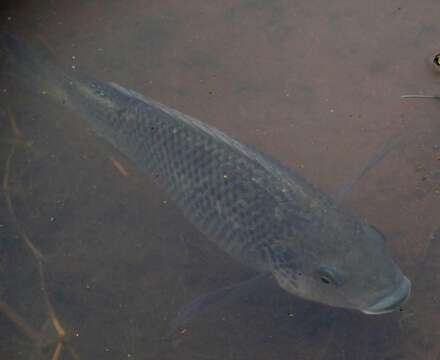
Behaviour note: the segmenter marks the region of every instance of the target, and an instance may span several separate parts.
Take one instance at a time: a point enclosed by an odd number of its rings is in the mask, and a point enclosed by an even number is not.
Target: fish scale
[[[204,129],[196,126],[198,122],[188,124],[153,104],[140,100],[135,105],[126,99],[131,109],[119,111],[117,132],[127,135],[112,143],[147,173],[157,174],[161,184],[184,211],[187,217],[204,232],[215,237],[217,242],[235,257],[248,258],[244,251],[248,249],[253,252],[260,242],[283,235],[287,229],[277,228],[277,224],[269,213],[280,206],[269,193],[277,192],[279,197],[288,202],[286,195],[275,186],[269,191],[255,181],[255,173],[261,173],[271,177],[277,178],[265,171],[258,161],[258,154],[253,152],[252,157],[245,157],[227,141],[220,141],[228,137],[224,134],[220,140]],[[140,136],[145,140],[143,145],[132,139]],[[152,106],[156,106],[154,117],[150,117]],[[141,123],[133,118],[144,119]],[[150,150],[140,152],[138,148]],[[258,232],[249,230],[259,228]]]

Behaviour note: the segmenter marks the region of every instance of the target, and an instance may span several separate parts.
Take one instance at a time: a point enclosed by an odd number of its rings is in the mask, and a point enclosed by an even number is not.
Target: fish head
[[[273,274],[279,285],[290,293],[312,301],[336,307],[358,310],[366,314],[383,314],[398,310],[410,295],[411,283],[391,257],[385,247],[383,235],[375,228],[365,223],[359,223],[354,226],[343,226],[328,228],[324,231],[318,231],[315,235],[320,238],[307,238],[302,245],[303,249],[293,257],[294,261],[281,261]],[[297,241],[285,242],[285,252],[293,251],[293,247],[298,245]]]

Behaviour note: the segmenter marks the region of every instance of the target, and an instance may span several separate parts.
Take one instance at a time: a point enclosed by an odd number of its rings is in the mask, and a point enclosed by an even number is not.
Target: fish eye
[[[335,286],[339,285],[339,282],[335,272],[330,269],[326,268],[320,268],[318,271],[318,276],[321,282],[326,285],[335,285]]]

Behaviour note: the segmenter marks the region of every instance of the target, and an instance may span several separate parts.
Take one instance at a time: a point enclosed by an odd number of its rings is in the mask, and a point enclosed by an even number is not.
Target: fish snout
[[[361,310],[363,313],[371,315],[376,315],[388,313],[392,312],[396,310],[409,298],[411,290],[411,283],[409,279],[404,276],[402,281],[399,286],[399,287],[372,304]]]

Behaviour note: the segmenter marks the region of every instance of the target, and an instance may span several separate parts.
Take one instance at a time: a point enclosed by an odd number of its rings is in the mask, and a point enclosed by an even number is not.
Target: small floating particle
[[[121,163],[112,157],[110,157],[110,159],[115,168],[125,177],[128,177],[129,175],[128,171],[123,167]]]
[[[23,136],[17,124],[14,112],[8,109],[8,111],[11,127],[15,137],[19,138],[23,138]]]

